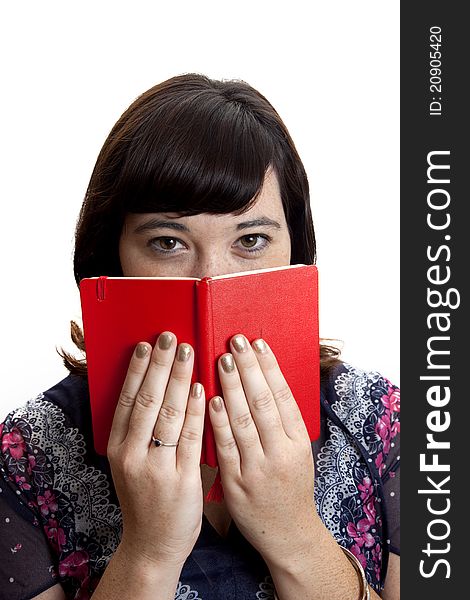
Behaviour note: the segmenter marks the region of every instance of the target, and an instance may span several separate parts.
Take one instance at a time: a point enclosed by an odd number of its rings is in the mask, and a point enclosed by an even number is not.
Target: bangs
[[[128,144],[114,192],[119,199],[124,213],[161,212],[177,212],[188,216],[205,212],[214,214],[229,213],[241,214],[250,208],[261,189],[267,169],[274,164],[275,144],[272,135],[252,112],[246,109],[243,102],[200,90],[198,94],[193,93],[175,106],[161,100],[149,118],[149,110],[141,120],[136,113],[134,122],[136,126],[132,136],[125,136]]]

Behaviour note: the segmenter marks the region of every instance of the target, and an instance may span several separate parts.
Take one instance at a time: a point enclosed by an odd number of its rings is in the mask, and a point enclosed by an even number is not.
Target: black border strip
[[[419,598],[434,599],[466,597],[468,593],[467,574],[470,570],[466,556],[468,547],[466,483],[470,476],[466,458],[469,451],[466,441],[470,441],[469,392],[464,386],[470,366],[467,356],[469,326],[467,314],[470,270],[468,266],[470,234],[465,215],[470,196],[465,182],[470,162],[466,145],[470,130],[468,116],[470,103],[466,95],[470,36],[468,23],[463,14],[465,3],[428,1],[401,3],[401,288],[401,337],[402,413],[401,518],[402,532],[401,573],[401,599]],[[435,454],[440,465],[449,465],[449,471],[425,471],[420,465],[420,454],[426,454],[425,463],[431,463]],[[435,440],[450,444],[449,448],[429,449],[427,435],[432,433]],[[430,402],[445,397],[446,387],[451,399],[433,407]],[[448,165],[450,169],[431,168],[428,174],[429,163]],[[449,493],[437,493],[428,476],[434,481],[434,485]],[[444,431],[432,432],[440,423]],[[429,511],[446,510],[440,516]],[[430,376],[450,379],[422,379]],[[431,32],[441,36],[436,38],[430,39]]]

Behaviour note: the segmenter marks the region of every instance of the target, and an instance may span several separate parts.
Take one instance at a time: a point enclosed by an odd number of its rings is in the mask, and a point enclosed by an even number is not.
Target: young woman
[[[10,415],[0,427],[3,480],[0,487],[0,596],[7,598],[88,598],[191,599],[246,598],[315,599],[398,598],[399,394],[396,387],[378,373],[366,373],[340,361],[336,349],[321,345],[321,437],[311,444],[297,406],[266,340],[247,340],[241,331],[231,340],[231,350],[218,361],[223,396],[206,400],[202,385],[190,383],[195,351],[171,332],[161,332],[153,348],[145,341],[136,346],[116,409],[106,458],[94,453],[85,361],[63,354],[70,376]],[[100,153],[84,201],[77,226],[74,264],[76,280],[92,276],[205,276],[315,261],[315,243],[306,174],[287,130],[269,101],[244,82],[216,81],[194,74],[175,77],[148,90],[129,107],[113,128]],[[199,463],[205,409],[214,428],[224,500],[219,504],[205,498],[216,477],[215,470]],[[80,329],[73,324],[73,339],[84,350]]]

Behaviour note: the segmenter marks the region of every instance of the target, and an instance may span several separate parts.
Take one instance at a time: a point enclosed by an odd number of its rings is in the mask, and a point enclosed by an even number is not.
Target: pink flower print
[[[36,459],[34,455],[30,454],[29,456],[28,454],[28,462],[27,471],[30,475],[34,469],[36,465]]]
[[[85,551],[74,551],[59,563],[59,574],[62,578],[67,576],[75,578],[81,581],[85,580],[89,574],[89,569],[88,565],[89,557]]]
[[[350,551],[357,557],[360,562],[364,570],[365,568],[366,570],[367,562],[366,558],[364,555],[361,551],[360,547],[356,544],[354,544],[350,549]]]
[[[380,545],[381,544],[376,544],[375,548],[372,549],[372,557],[374,564],[374,569],[377,580],[380,580],[380,575],[382,556],[382,551]]]
[[[21,490],[29,490],[31,489],[31,485],[27,482],[25,477],[16,475],[15,477],[16,483]]]
[[[360,492],[360,496],[361,500],[365,500],[371,496],[373,492],[373,488],[372,481],[369,477],[364,477],[363,480],[362,484],[358,484],[358,488]]]
[[[0,436],[1,436],[3,431],[4,425],[3,423],[0,423]]]
[[[23,455],[26,449],[26,445],[22,435],[15,427],[11,432],[4,435],[2,441],[2,451],[4,452],[9,451],[11,456],[16,460],[19,460]]]
[[[62,548],[66,543],[66,537],[63,529],[58,526],[57,520],[53,519],[49,519],[48,524],[44,526],[44,530],[54,549],[60,552]]]
[[[21,543],[17,543],[14,547],[10,548],[10,549],[12,553],[16,553],[23,548]]]
[[[374,537],[369,533],[370,525],[371,525],[368,519],[361,519],[356,526],[353,522],[348,523],[347,528],[347,532],[350,537],[353,538],[358,547],[362,549],[362,546],[371,547],[375,542]]]
[[[400,413],[400,390],[389,387],[387,395],[382,395],[381,400],[385,407],[392,412]]]
[[[367,518],[368,523],[371,525],[375,523],[376,514],[376,510],[374,500],[373,498],[370,498],[365,504],[363,508]]]
[[[377,456],[375,460],[375,464],[378,470],[380,476],[382,475],[385,470],[386,466],[384,462],[383,461],[383,454],[381,451]]]
[[[379,418],[375,426],[375,430],[378,435],[381,439],[383,443],[383,451],[386,455],[390,450],[391,427],[389,414],[387,412]]]
[[[43,496],[38,496],[38,506],[40,507],[41,513],[45,516],[49,514],[49,512],[53,513],[57,511],[58,507],[58,504],[54,495],[48,490],[46,490]]]
[[[400,423],[397,419],[392,425],[391,430],[391,438],[393,439],[400,431]]]

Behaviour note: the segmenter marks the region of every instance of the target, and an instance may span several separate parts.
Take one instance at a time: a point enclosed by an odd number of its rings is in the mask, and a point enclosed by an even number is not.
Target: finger
[[[280,436],[285,434],[277,405],[274,399],[273,392],[265,378],[262,370],[253,350],[244,336],[238,335],[231,339],[231,345],[246,397],[262,443],[264,450],[279,446]]]
[[[152,349],[150,345],[144,342],[140,342],[136,347],[132,356],[123,386],[118,401],[114,415],[108,444],[108,448],[116,446],[121,444],[127,436],[129,425],[129,421],[134,407],[135,399],[144,379],[148,366]]]
[[[194,361],[194,352],[189,344],[183,343],[178,346],[167,387],[164,396],[153,430],[153,435],[163,442],[170,443],[178,443],[182,427],[185,419]],[[170,459],[174,463],[176,459],[176,447],[163,446],[164,452],[159,451],[159,459],[165,457]]]
[[[253,341],[253,349],[265,379],[271,391],[279,412],[284,430],[289,437],[293,439],[300,436],[308,435],[307,430],[297,403],[281,370],[274,354],[266,342],[261,339]]]
[[[233,435],[237,443],[242,462],[246,464],[257,461],[262,453],[263,449],[260,441],[260,437],[249,405],[245,397],[245,393],[232,354],[225,354],[220,359],[218,363],[219,374],[227,413]]]
[[[149,365],[143,382],[136,395],[133,410],[130,417],[128,433],[126,441],[135,448],[148,449],[156,419],[162,403],[174,359],[176,347],[176,337],[171,332],[163,332],[159,337],[150,357]]]
[[[214,434],[214,438],[216,443],[217,457],[220,469],[221,475],[226,474],[236,477],[241,475],[242,463],[240,452],[231,427],[229,418],[224,401],[221,397],[217,396],[212,398],[209,404],[209,415]]]
[[[205,392],[203,386],[197,382],[192,385],[189,397],[183,426],[179,438],[179,442],[176,453],[176,459],[177,467],[180,472],[186,472],[191,473],[199,469],[202,449],[202,441],[204,426],[205,404]]]

